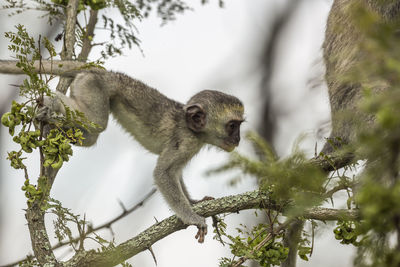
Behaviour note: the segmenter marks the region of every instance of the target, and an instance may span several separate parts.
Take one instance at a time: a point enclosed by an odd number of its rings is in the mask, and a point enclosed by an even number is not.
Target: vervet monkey
[[[362,88],[367,87],[371,88],[373,93],[377,93],[388,88],[388,83],[374,76],[370,79],[354,80],[348,81],[347,77],[358,70],[363,61],[363,59],[368,52],[363,45],[366,40],[366,36],[359,28],[358,17],[356,13],[355,5],[361,5],[384,21],[389,23],[399,20],[400,8],[400,0],[335,0],[332,6],[328,19],[323,49],[326,68],[326,79],[329,91],[329,97],[331,106],[332,124],[332,131],[330,137],[336,145],[351,143],[356,139],[356,128],[361,129],[368,126],[375,118],[369,116],[361,115],[358,104],[362,96]],[[329,154],[333,150],[331,145],[326,144],[322,151]],[[337,142],[335,140],[338,136],[341,140]]]
[[[78,73],[70,86],[70,97],[57,92],[55,97],[49,97],[44,99],[44,106],[39,113],[38,118],[43,121],[51,121],[51,113],[55,112],[65,114],[65,105],[73,110],[77,110],[84,113],[87,119],[97,124],[100,128],[81,129],[84,133],[83,146],[90,146],[95,143],[99,135],[107,126],[110,111],[118,122],[124,128],[144,147],[151,152],[159,155],[158,161],[154,171],[155,184],[171,208],[186,225],[195,225],[199,228],[196,237],[200,243],[204,242],[204,238],[207,233],[207,226],[204,218],[195,213],[190,206],[197,202],[191,199],[182,179],[182,170],[194,155],[206,144],[211,144],[229,152],[239,145],[240,137],[240,126],[243,120],[244,107],[241,101],[235,97],[218,91],[204,90],[194,95],[185,105],[168,98],[156,90],[139,81],[120,73],[100,71]]]
[[[375,94],[387,88],[387,83],[378,79],[378,81],[376,76],[368,80],[359,81],[354,79],[348,80],[349,74],[352,79],[353,74],[358,70],[365,56],[368,52],[363,45],[365,44],[366,38],[365,34],[359,28],[359,18],[356,13],[357,5],[361,5],[377,15],[382,20],[389,23],[400,19],[400,0],[334,0],[328,17],[323,48],[323,52],[326,69],[326,75],[325,77],[328,87],[329,98],[331,107],[332,125],[332,130],[330,138],[334,145],[339,147],[343,144],[355,142],[357,131],[367,126],[375,119],[373,117],[361,115],[358,104],[362,97],[363,86],[368,85]],[[297,243],[291,243],[290,241],[296,240],[296,236],[301,236],[302,226],[303,222],[295,222],[286,233],[288,243],[290,248],[288,258],[282,266],[295,266],[297,254]],[[334,150],[330,143],[326,143],[321,152],[328,154]],[[338,136],[340,140],[335,140]]]

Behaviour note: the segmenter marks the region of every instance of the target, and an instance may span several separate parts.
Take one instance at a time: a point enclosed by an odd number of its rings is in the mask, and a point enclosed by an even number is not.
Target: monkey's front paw
[[[198,227],[198,231],[195,237],[195,238],[199,240],[198,241],[199,243],[203,243],[205,238],[205,236],[207,233],[207,225],[203,225],[205,226],[196,226]]]
[[[196,216],[193,216],[189,222],[186,224],[195,225],[196,225],[198,229],[198,231],[195,237],[198,241],[199,243],[203,243],[205,238],[205,236],[207,233],[207,225],[205,221],[205,218],[200,216],[196,214]]]

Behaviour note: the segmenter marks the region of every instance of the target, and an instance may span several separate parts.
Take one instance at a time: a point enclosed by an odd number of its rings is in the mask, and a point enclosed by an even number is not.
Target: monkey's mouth
[[[228,141],[224,141],[222,145],[220,147],[224,150],[228,152],[232,152],[239,144],[240,143],[235,143]]]

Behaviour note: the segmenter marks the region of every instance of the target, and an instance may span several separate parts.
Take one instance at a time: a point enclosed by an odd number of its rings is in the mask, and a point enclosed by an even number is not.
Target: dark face
[[[222,146],[221,147],[225,150],[229,152],[239,145],[240,139],[240,126],[242,122],[242,120],[230,120],[225,126],[226,136],[223,141],[224,141]]]

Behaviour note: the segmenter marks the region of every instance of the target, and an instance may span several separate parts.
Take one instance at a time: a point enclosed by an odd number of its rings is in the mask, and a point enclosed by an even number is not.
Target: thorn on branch
[[[127,210],[125,206],[121,200],[119,199],[117,199],[117,201],[122,209],[124,214],[125,212],[126,214]]]
[[[149,247],[148,249],[150,252],[152,256],[156,266],[157,266],[157,260],[153,250],[152,247]]]

